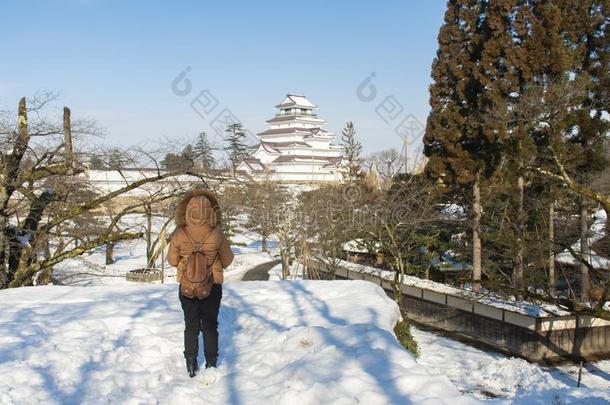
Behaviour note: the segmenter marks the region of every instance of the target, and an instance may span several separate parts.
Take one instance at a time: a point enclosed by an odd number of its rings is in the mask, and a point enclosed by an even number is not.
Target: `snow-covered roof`
[[[326,131],[320,128],[311,128],[308,135],[305,136],[305,138],[332,138],[333,134]]]
[[[322,130],[319,128],[292,127],[291,127],[287,127],[283,128],[269,129],[258,134],[259,135],[263,136],[270,135],[281,135],[299,133],[303,133],[306,135],[318,134],[320,133],[327,134],[326,131]]]
[[[472,268],[471,264],[463,261],[459,260],[459,255],[452,250],[447,250],[440,256],[432,258],[431,263],[439,270],[445,272],[451,272],[458,271],[471,270]]]
[[[359,253],[366,254],[371,253],[369,249],[366,245],[363,239],[356,239],[345,242],[343,246],[343,251],[348,252],[355,253]],[[380,248],[380,244],[377,242],[374,244],[375,252],[378,252]]]
[[[311,147],[308,143],[299,141],[287,141],[283,142],[262,142],[261,145],[272,148],[282,148],[294,146],[303,146],[308,148],[312,148]]]
[[[341,157],[322,156],[304,155],[283,155],[274,160],[273,163],[280,162],[287,162],[304,161],[308,162],[315,161],[333,163],[340,161]]]
[[[259,159],[251,157],[247,157],[249,158],[244,159],[238,168],[240,170],[244,170],[241,166],[242,164],[247,167],[250,171],[261,171],[265,169],[265,165]]]
[[[317,116],[312,114],[313,115],[286,115],[288,116],[277,115],[271,119],[267,120],[266,123],[271,123],[291,121],[297,122],[316,123],[322,125],[326,123],[323,119],[318,118]]]
[[[270,153],[277,154],[280,152],[276,150],[273,145],[271,145],[268,143],[262,142],[264,143],[260,143],[258,149],[262,149]]]
[[[316,106],[312,103],[303,95],[287,94],[282,102],[276,106],[276,108],[293,106],[311,108],[316,108]]]

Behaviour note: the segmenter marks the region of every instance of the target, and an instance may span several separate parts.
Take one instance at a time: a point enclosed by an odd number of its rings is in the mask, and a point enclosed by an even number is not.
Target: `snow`
[[[31,234],[27,233],[25,234],[16,236],[19,243],[21,246],[25,246],[29,244],[31,239]]]
[[[437,267],[442,271],[458,271],[469,270],[473,267],[470,264],[459,260],[459,255],[452,250],[447,250],[439,257],[435,257],[431,260],[431,264]]]
[[[606,233],[607,219],[607,214],[603,209],[596,212],[593,214],[594,221],[589,230],[589,237],[588,242],[590,247],[594,244],[605,237]],[[610,260],[599,255],[592,250],[591,250],[582,256],[595,268],[600,269],[610,269]],[[561,263],[573,265],[577,265],[579,262],[567,249],[556,255],[556,260]],[[570,246],[576,253],[580,253],[580,239]]]
[[[85,287],[28,287],[0,291],[0,376],[1,404],[42,403],[48,404],[151,403],[241,403],[245,404],[286,403],[384,404],[389,403],[456,404],[474,403],[473,399],[461,395],[446,377],[440,374],[432,376],[396,340],[391,329],[400,316],[397,307],[378,286],[363,281],[302,281],[298,282],[245,282],[225,285],[220,315],[220,336],[221,350],[218,369],[202,371],[194,380],[187,377],[181,354],[183,322],[175,285],[148,285]]]
[[[290,94],[286,96],[286,98],[282,101],[281,105],[285,104],[289,104],[292,102],[297,106],[309,107],[310,108],[315,108],[316,106],[308,100],[305,96],[299,95],[294,95]]]
[[[450,220],[460,220],[466,218],[466,213],[464,207],[454,203],[449,204],[438,204],[441,209],[441,215],[443,219]]]
[[[346,252],[367,254],[370,253],[368,248],[365,243],[364,239],[356,239],[345,242],[342,249]],[[374,249],[379,250],[380,246],[380,243],[374,243]]]
[[[292,262],[294,263],[290,266],[290,272],[286,280],[303,280],[303,267],[296,262]],[[282,280],[282,264],[280,263],[271,268],[268,272],[269,280],[273,281],[277,281]]]
[[[224,294],[220,314],[221,355],[218,369],[203,371],[194,379],[187,378],[182,356],[183,322],[173,270],[166,265],[166,285],[125,281],[125,272],[146,265],[144,241],[120,242],[115,248],[116,264],[104,266],[104,248],[59,266],[57,272],[69,286],[27,287],[0,291],[0,404],[153,403],[291,403],[376,404],[399,403],[469,403],[488,402],[529,404],[610,403],[610,360],[585,364],[581,388],[575,388],[578,366],[542,367],[519,359],[477,349],[435,333],[411,328],[422,355],[416,360],[398,344],[391,330],[400,316],[396,306],[377,285],[364,281],[302,281],[302,268],[295,262],[291,269],[291,281],[238,282],[248,270],[275,257],[261,251],[258,237],[238,226],[233,237],[235,261],[225,272]],[[453,287],[415,278],[407,280],[415,285],[451,293]],[[389,276],[377,269],[345,262],[350,269]],[[125,220],[131,227],[141,227],[145,217],[132,216]],[[269,270],[271,280],[281,279],[281,264]],[[546,313],[536,306],[521,310]],[[155,230],[164,220],[155,217]],[[454,289],[468,296],[472,291]],[[276,242],[270,241],[273,254]]]
[[[554,305],[545,303],[536,304],[523,301],[507,300],[489,293],[477,293],[473,291],[458,288],[445,284],[419,278],[414,276],[404,275],[403,285],[406,285],[473,300],[490,306],[535,317],[558,316],[569,315],[570,313]],[[341,261],[340,266],[351,271],[368,274],[387,280],[394,280],[394,272],[363,265],[346,261]]]
[[[583,369],[581,387],[577,389],[578,366],[571,364],[554,367],[542,367],[519,358],[507,357],[499,353],[487,352],[434,333],[412,328],[412,332],[421,349],[418,363],[424,366],[430,374],[447,376],[461,391],[480,399],[498,398],[508,400],[512,403],[523,404],[566,404],[570,403],[607,404],[610,400],[610,361],[602,361],[595,363],[587,363]]]

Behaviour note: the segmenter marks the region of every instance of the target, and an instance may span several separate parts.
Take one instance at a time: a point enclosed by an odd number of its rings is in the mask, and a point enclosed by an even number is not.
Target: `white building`
[[[280,104],[275,106],[278,111],[275,117],[267,121],[270,125],[269,129],[258,134],[261,142],[253,148],[253,153],[238,166],[237,171],[258,180],[267,179],[291,183],[302,183],[337,182],[341,180],[340,166],[342,159],[341,147],[331,143],[334,138],[333,134],[321,128],[326,122],[318,117],[314,111],[317,107],[304,96],[288,94]]]
[[[115,192],[133,183],[167,173],[167,171],[148,168],[135,169],[125,168],[127,169],[115,170],[108,169],[100,170],[88,169],[79,175],[80,179],[87,183],[93,191],[102,194],[106,194]],[[139,187],[122,194],[123,197],[146,197],[151,195],[181,189],[188,190],[202,185],[201,179],[197,177],[184,174],[184,175],[175,176],[147,183]]]

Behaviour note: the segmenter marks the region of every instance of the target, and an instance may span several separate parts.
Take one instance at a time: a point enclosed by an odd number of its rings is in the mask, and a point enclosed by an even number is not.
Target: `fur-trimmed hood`
[[[221,214],[217,199],[211,191],[206,189],[196,189],[183,195],[175,209],[175,222],[177,227],[172,235],[169,246],[167,259],[169,264],[177,268],[176,279],[180,282],[187,263],[182,259],[192,255],[195,245],[199,245],[199,249],[205,254],[212,272],[214,283],[221,284],[224,280],[223,269],[230,265],[234,257],[228,240],[219,225],[221,220]]]
[[[197,213],[202,212],[205,218],[198,217],[197,220],[201,220],[211,226],[214,227],[221,224],[221,211],[216,196],[210,190],[202,188],[193,190],[183,195],[176,207],[175,212],[175,223],[177,228],[182,228],[190,223],[186,213],[195,209]],[[200,197],[195,200],[196,197]]]

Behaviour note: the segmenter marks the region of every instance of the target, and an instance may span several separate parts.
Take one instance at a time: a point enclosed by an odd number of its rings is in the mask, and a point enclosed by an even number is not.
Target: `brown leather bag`
[[[210,295],[214,281],[211,266],[208,262],[208,258],[202,249],[203,245],[207,239],[212,234],[211,230],[201,243],[197,244],[191,237],[186,228],[183,229],[193,247],[192,253],[182,259],[184,262],[182,275],[180,281],[180,290],[183,295],[189,298],[193,298],[204,299]],[[212,263],[216,260],[216,254]]]

